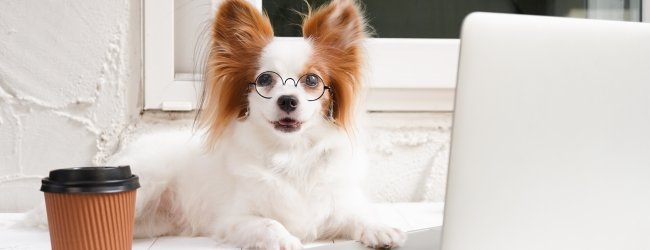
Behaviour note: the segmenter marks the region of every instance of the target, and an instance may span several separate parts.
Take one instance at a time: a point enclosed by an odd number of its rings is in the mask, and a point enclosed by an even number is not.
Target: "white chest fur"
[[[233,147],[239,147],[249,153],[245,154],[234,154],[226,155],[226,163],[229,174],[236,178],[234,190],[235,194],[232,198],[237,207],[246,207],[251,213],[261,217],[274,219],[286,227],[288,231],[302,239],[314,239],[323,233],[318,230],[330,220],[337,200],[340,196],[345,195],[344,188],[351,185],[350,181],[356,181],[355,172],[349,169],[363,167],[357,165],[349,145],[340,143],[350,141],[337,138],[315,138],[304,137],[290,144],[265,141],[260,141],[258,137],[249,138],[245,136],[236,142],[228,143],[232,153]]]

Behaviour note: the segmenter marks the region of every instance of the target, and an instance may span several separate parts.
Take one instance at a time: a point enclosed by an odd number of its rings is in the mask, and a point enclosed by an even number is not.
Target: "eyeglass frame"
[[[263,74],[268,73],[272,73],[276,75],[280,78],[281,81],[283,86],[285,86],[287,81],[290,79],[294,81],[294,87],[298,88],[297,87],[300,79],[306,76],[311,75],[315,76],[319,78],[323,85],[323,90],[321,94],[316,98],[312,100],[306,100],[309,101],[316,101],[322,98],[326,90],[332,93],[332,87],[329,86],[325,84],[325,82],[322,77],[321,77],[317,74],[312,73],[308,73],[301,76],[296,81],[294,78],[290,77],[286,79],[282,78],[282,76],[278,73],[274,71],[265,71],[263,72],[262,72],[256,77],[254,82],[250,82],[248,86],[254,88],[258,95],[263,98],[267,99],[271,99],[274,97],[267,97],[261,94],[257,88],[257,82],[258,80]]]

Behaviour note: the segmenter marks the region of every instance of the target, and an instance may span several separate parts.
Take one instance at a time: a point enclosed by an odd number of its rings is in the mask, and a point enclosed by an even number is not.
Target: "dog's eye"
[[[315,75],[307,75],[305,78],[305,85],[309,87],[314,87],[318,86],[319,82],[320,82],[319,78]]]
[[[264,73],[260,75],[257,80],[256,85],[260,87],[265,87],[271,85],[273,81],[273,77],[268,73]]]

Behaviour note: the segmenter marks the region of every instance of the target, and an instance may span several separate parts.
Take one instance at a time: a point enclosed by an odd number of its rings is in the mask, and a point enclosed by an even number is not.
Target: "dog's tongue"
[[[289,118],[285,118],[278,121],[279,124],[285,126],[293,126],[298,124],[299,122],[296,120]]]

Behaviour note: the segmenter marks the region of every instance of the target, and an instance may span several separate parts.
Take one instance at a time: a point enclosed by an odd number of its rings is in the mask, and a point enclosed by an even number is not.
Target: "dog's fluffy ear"
[[[335,0],[328,4],[308,14],[303,23],[303,33],[305,38],[309,38],[319,45],[331,46],[343,50],[355,49],[363,40],[366,36],[366,26],[365,21],[357,4],[352,0]]]
[[[353,126],[352,118],[356,103],[361,91],[362,70],[365,63],[362,43],[366,36],[366,23],[358,5],[352,0],[335,0],[330,3],[308,14],[303,23],[303,33],[305,38],[312,41],[315,48],[314,52],[319,64],[324,64],[321,68],[327,69],[326,76],[329,85],[333,87],[334,99],[334,110],[333,114],[336,125],[348,130]]]
[[[235,119],[244,116],[248,105],[246,97],[249,91],[249,84],[253,79],[258,66],[258,61],[263,49],[273,38],[273,31],[269,19],[248,2],[244,0],[225,0],[218,8],[213,25],[211,46],[208,61],[203,98],[201,105],[203,110],[199,112],[198,120],[201,127],[208,129],[208,146],[213,146],[226,127]]]

